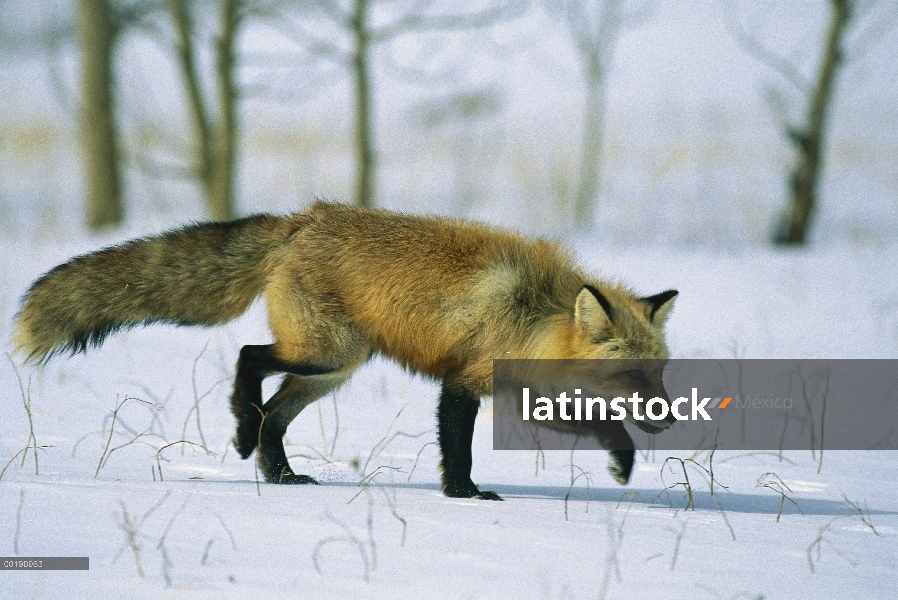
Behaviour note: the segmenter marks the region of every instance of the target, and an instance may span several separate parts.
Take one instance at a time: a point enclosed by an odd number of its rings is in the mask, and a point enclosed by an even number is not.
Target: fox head
[[[669,355],[664,337],[663,328],[672,308],[678,291],[670,290],[648,297],[639,297],[623,288],[607,286],[601,291],[593,285],[584,285],[577,295],[573,311],[572,330],[570,337],[570,358],[583,359],[613,359],[600,362],[589,361],[577,378],[585,394],[589,393],[609,400],[616,397],[631,398],[635,392],[643,399],[641,419],[635,417],[631,403],[627,402],[627,419],[641,429],[650,433],[658,433],[676,421],[670,414],[663,420],[654,420],[644,415],[645,402],[656,397],[670,403],[662,381],[662,370]]]

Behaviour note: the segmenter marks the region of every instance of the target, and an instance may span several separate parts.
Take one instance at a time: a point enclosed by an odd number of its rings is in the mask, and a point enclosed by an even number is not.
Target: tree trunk
[[[116,34],[107,0],[79,0],[77,7],[77,28],[82,60],[82,96],[79,114],[80,136],[86,179],[86,219],[89,229],[95,231],[115,227],[121,224],[123,217],[121,178],[118,148],[118,136],[115,121],[114,96],[113,50]]]
[[[222,23],[221,34],[218,40],[218,57],[217,66],[220,112],[220,123],[217,129],[211,154],[212,163],[209,172],[209,179],[205,186],[209,213],[213,220],[223,221],[235,218],[234,188],[237,135],[237,120],[236,109],[237,95],[234,81],[236,36],[239,23],[238,8],[238,0],[222,0]]]
[[[599,189],[602,143],[604,120],[604,78],[601,67],[597,67],[587,79],[588,88],[585,104],[580,174],[574,210],[575,226],[582,229],[588,228],[593,224],[595,200]]]
[[[796,149],[797,154],[796,163],[790,176],[792,202],[784,219],[774,234],[774,243],[788,245],[804,245],[807,241],[808,232],[813,214],[816,208],[816,197],[822,157],[827,111],[831,102],[836,74],[841,64],[841,41],[851,17],[849,0],[832,0],[832,17],[816,85],[810,100],[806,123],[803,130],[791,130],[787,132]]]
[[[374,155],[372,139],[371,110],[371,99],[369,62],[370,42],[367,29],[367,0],[356,0],[354,14],[351,22],[354,36],[355,46],[352,62],[352,66],[355,83],[356,108],[355,121],[355,146],[357,165],[355,192],[355,203],[362,207],[369,208],[374,205]]]
[[[210,109],[201,89],[199,69],[192,42],[193,27],[184,0],[169,0],[169,6],[177,33],[177,51],[196,134],[197,154],[197,170],[210,218],[217,221],[226,221],[235,218],[234,195],[234,167],[236,152],[237,122],[236,113],[236,91],[234,81],[235,48],[239,19],[237,0],[222,0],[221,32],[216,45],[216,75],[219,94],[219,123],[213,123]]]

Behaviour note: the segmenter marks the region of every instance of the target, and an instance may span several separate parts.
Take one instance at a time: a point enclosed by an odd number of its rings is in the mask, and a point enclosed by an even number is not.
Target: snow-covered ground
[[[281,487],[257,483],[252,461],[242,461],[228,445],[233,422],[226,404],[238,347],[268,340],[263,305],[256,304],[247,315],[225,327],[207,330],[154,327],[118,335],[87,355],[53,361],[43,369],[17,367],[32,412],[29,420],[12,362],[0,364],[4,412],[0,432],[0,446],[10,457],[28,444],[32,426],[38,450],[12,460],[0,481],[0,554],[7,556],[89,556],[90,571],[2,572],[0,598],[120,597],[137,598],[277,597],[472,598],[898,598],[898,475],[895,452],[825,452],[820,473],[810,452],[747,455],[718,453],[714,456],[715,493],[698,467],[687,462],[695,510],[686,510],[683,486],[662,495],[662,487],[681,480],[679,467],[660,476],[667,452],[640,456],[630,485],[620,488],[607,474],[602,452],[516,452],[491,450],[490,404],[485,402],[475,430],[473,479],[483,488],[498,491],[506,502],[447,499],[439,493],[434,415],[437,386],[379,359],[364,368],[346,386],[304,412],[287,432],[294,469],[318,477],[322,486]],[[896,248],[820,250],[814,253],[759,251],[732,255],[670,250],[610,252],[579,241],[576,248],[583,261],[605,276],[623,278],[644,293],[675,286],[682,292],[668,327],[672,353],[679,357],[894,357],[898,346],[898,284],[890,275],[898,258]],[[5,245],[0,303],[4,327],[12,320],[18,296],[41,271],[84,247],[21,244]],[[120,406],[112,433],[112,410]],[[707,468],[708,455],[694,457]]]

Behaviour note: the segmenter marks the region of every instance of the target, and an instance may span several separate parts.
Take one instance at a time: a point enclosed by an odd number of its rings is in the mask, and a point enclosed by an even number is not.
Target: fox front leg
[[[438,404],[438,437],[441,454],[442,488],[445,495],[449,497],[472,498],[488,500],[503,500],[499,495],[491,491],[481,491],[470,478],[472,463],[472,444],[475,420],[480,404],[479,397],[466,390],[464,386],[449,374],[444,380]]]
[[[611,450],[609,454],[608,470],[615,480],[622,485],[627,484],[633,467],[635,451],[631,450]]]
[[[635,449],[635,444],[621,422],[617,421],[603,422],[595,434],[602,446],[609,451],[608,471],[619,484],[624,485],[628,482],[634,465]]]

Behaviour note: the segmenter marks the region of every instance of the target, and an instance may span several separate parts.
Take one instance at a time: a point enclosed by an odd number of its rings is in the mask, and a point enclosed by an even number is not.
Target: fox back
[[[348,321],[369,339],[375,350],[399,361],[403,366],[441,379],[449,369],[464,367],[485,395],[491,391],[491,360],[498,358],[667,358],[662,328],[672,303],[643,300],[624,286],[588,277],[576,265],[569,251],[557,242],[529,238],[482,224],[441,218],[403,215],[384,211],[362,211],[350,206],[318,203],[308,213],[311,221],[294,236],[285,264],[277,270],[265,292],[274,332],[296,328],[296,312],[310,311],[329,319]],[[303,332],[294,331],[284,337],[301,340]]]

